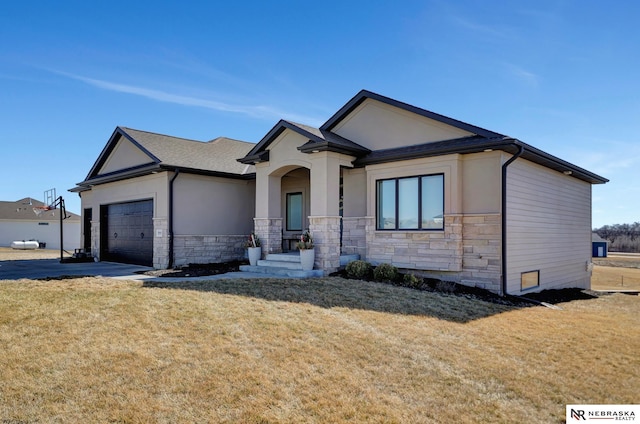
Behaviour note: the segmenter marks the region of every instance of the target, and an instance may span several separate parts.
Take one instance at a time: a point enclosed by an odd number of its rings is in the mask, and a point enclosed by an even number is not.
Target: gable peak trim
[[[452,118],[415,106],[363,89],[358,93],[320,127],[321,131],[330,131],[334,128],[366,100],[370,99],[422,116],[486,138],[492,138],[503,137],[504,135]]]

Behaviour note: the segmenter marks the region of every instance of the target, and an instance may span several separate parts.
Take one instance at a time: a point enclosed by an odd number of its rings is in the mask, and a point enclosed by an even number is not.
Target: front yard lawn
[[[56,281],[0,281],[0,422],[241,422],[245,423],[306,422],[458,422],[564,422],[565,404],[637,404],[640,379],[640,297],[617,294],[559,304],[561,311],[538,306],[520,307],[465,297],[333,277],[313,280],[226,280],[192,283],[147,283],[85,278]]]

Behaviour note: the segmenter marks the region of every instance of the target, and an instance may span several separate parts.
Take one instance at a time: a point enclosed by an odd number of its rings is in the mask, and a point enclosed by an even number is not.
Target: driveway
[[[16,260],[0,261],[0,280],[34,279],[51,278],[66,276],[93,276],[112,277],[124,279],[143,279],[148,276],[135,273],[150,270],[153,268],[141,266],[109,262],[64,263],[60,263],[59,259],[31,259],[27,260]]]
[[[142,274],[142,272],[154,269],[149,267],[110,262],[61,263],[58,259],[27,259],[23,260],[0,260],[0,280],[39,279],[80,276],[87,276],[106,277],[127,280],[151,280],[161,282],[204,281],[221,279],[256,278],[288,278],[268,274],[248,272],[232,272],[210,276],[174,278],[166,277],[156,277]]]

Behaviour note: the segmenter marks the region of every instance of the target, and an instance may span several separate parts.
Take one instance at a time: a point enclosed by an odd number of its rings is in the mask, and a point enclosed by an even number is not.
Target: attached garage
[[[206,142],[190,140],[121,127],[117,127],[85,179],[72,190],[80,195],[82,203],[82,233],[84,237],[84,246],[96,260],[130,263],[162,269],[194,263],[212,263],[243,259],[245,254],[244,244],[247,236],[252,230],[255,207],[255,167],[239,163],[236,159],[245,156],[254,144],[222,137]]]
[[[105,236],[101,237],[101,256],[102,260],[135,264],[147,266],[153,266],[153,199],[105,205],[101,205],[101,233]]]

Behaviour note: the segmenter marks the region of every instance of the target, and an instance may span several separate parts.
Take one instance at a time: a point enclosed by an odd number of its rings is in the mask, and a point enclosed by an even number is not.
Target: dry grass
[[[595,265],[592,277],[592,290],[631,290],[640,291],[640,269],[616,267],[602,266]]]
[[[592,280],[592,289],[597,290],[640,290],[640,255],[635,255],[621,256],[611,255],[607,258],[594,258],[593,261],[595,265]]]
[[[53,259],[60,258],[60,251],[51,249],[43,249],[25,250],[13,249],[5,247],[0,247],[0,261],[21,260],[46,259]],[[63,256],[66,257],[71,256],[68,254],[63,252]]]
[[[516,309],[465,298],[417,291],[388,285],[333,278],[302,281],[293,280],[231,281],[163,285],[89,278],[50,282],[10,281],[0,283],[0,422],[186,422],[392,422],[563,422],[565,403],[636,403],[640,377],[640,297],[614,295],[562,304],[562,312],[539,307]]]

